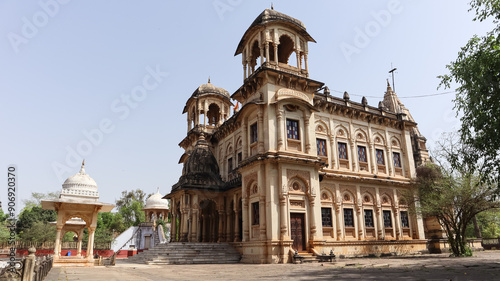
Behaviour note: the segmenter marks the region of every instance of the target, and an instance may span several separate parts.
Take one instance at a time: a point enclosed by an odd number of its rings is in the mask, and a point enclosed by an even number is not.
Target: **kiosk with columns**
[[[57,213],[57,221],[53,223],[56,225],[57,229],[56,241],[54,251],[54,266],[93,266],[94,262],[93,255],[94,237],[97,224],[97,216],[99,212],[109,212],[114,208],[113,204],[98,202],[99,196],[96,183],[85,171],[83,161],[81,169],[78,173],[68,178],[62,186],[62,190],[59,199],[53,200],[42,200],[42,209],[55,210]],[[70,231],[74,232],[78,237],[77,251],[76,256],[61,256],[61,244],[64,234]],[[82,255],[82,246],[83,232],[86,227],[89,233],[87,247],[85,255]]]

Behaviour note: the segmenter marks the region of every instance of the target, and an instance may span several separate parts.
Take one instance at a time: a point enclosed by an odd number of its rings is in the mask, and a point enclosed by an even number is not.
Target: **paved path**
[[[353,259],[342,259],[335,263],[295,264],[265,264],[261,265],[243,264],[215,265],[147,265],[130,263],[125,260],[117,260],[117,266],[86,268],[53,268],[45,280],[49,281],[60,280],[68,281],[79,280],[97,280],[114,281],[130,280],[134,281],[165,280],[382,280],[386,281],[397,280],[451,280],[455,281],[468,280],[500,280],[500,251],[474,252],[475,257],[463,258],[450,258],[443,254],[425,255],[410,257],[363,258]]]

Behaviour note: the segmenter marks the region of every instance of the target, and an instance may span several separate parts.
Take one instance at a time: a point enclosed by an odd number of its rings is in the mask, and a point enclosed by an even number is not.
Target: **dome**
[[[219,173],[219,167],[217,162],[208,145],[208,144],[203,135],[202,134],[197,142],[195,148],[184,163],[183,173],[178,182],[173,187],[173,191],[177,189],[217,189],[217,190],[223,187],[223,183]]]
[[[97,189],[98,189],[96,182],[86,173],[84,168],[85,162],[83,161],[80,171],[76,174],[68,178],[63,184],[60,199],[73,199],[75,200],[80,199],[84,200],[89,199],[97,200],[99,196]]]
[[[222,88],[214,86],[209,80],[207,84],[203,84],[198,87],[192,95],[192,97],[199,96],[206,94],[214,94],[219,95],[225,97],[229,99],[230,95],[228,91]]]
[[[169,204],[167,199],[163,199],[163,197],[160,193],[158,188],[156,193],[152,195],[146,200],[146,204],[144,208],[145,209],[169,209]]]
[[[258,30],[260,26],[265,26],[272,23],[279,22],[289,26],[293,28],[307,40],[312,42],[316,42],[308,33],[304,24],[299,20],[282,13],[278,12],[273,9],[265,9],[253,22],[247,30],[243,36],[239,44],[235,53],[235,56],[242,53],[247,40],[250,33],[253,33],[254,30]]]
[[[188,100],[183,110],[183,114],[187,112],[187,107],[190,102],[194,98],[196,98],[207,95],[214,95],[219,96],[226,100],[226,102],[227,102],[232,105],[230,95],[228,91],[222,88],[214,86],[210,81],[210,79],[209,79],[207,84],[203,84],[198,87],[193,93],[191,97]]]

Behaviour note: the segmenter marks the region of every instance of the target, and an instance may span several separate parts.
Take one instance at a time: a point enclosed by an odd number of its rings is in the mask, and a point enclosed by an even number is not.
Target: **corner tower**
[[[255,72],[256,68],[262,66],[291,73],[303,77],[308,77],[308,42],[316,42],[307,32],[304,24],[298,20],[282,13],[278,12],[273,9],[266,9],[257,17],[244,34],[238,46],[234,56],[242,54],[243,74],[244,79],[248,78]]]

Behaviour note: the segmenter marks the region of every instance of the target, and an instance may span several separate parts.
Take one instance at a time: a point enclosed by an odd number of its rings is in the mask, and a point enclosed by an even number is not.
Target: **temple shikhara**
[[[324,83],[310,78],[308,64],[308,43],[316,43],[301,21],[271,9],[266,9],[257,17],[246,31],[237,46],[235,54],[243,59],[243,85],[232,94],[210,82],[199,86],[188,99],[182,113],[187,117],[187,134],[179,144],[185,151],[178,162],[183,164],[182,174],[170,193],[163,198],[171,200],[170,210],[172,215],[171,242],[228,242],[242,254],[242,263],[290,263],[295,252],[316,255],[332,252],[336,255],[350,256],[386,253],[414,253],[426,250],[426,234],[432,227],[422,217],[411,212],[402,195],[409,187],[417,166],[427,162],[429,157],[425,144],[426,138],[420,134],[416,122],[388,83],[381,81],[380,91],[386,93],[377,106],[368,105],[365,97],[360,102],[351,100],[347,92],[341,97],[332,96]]]

